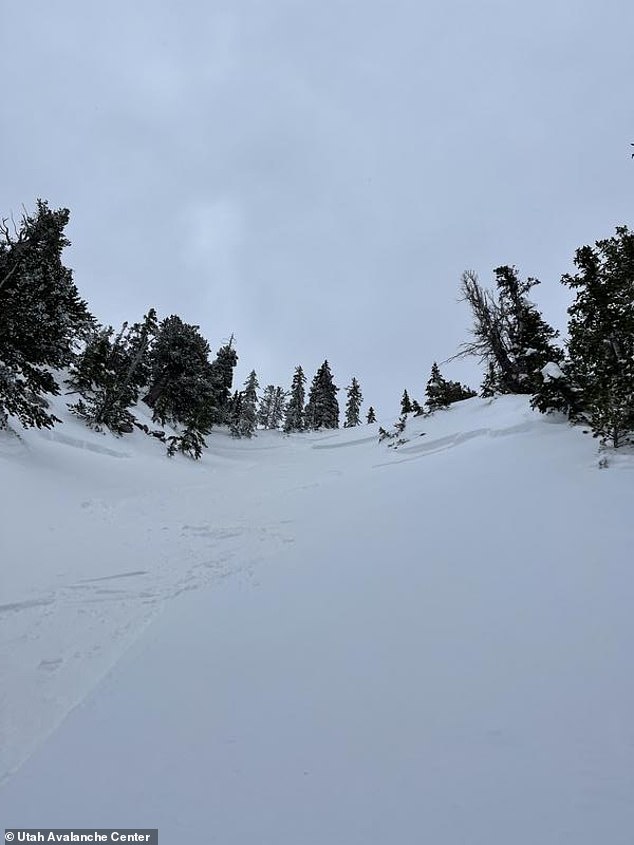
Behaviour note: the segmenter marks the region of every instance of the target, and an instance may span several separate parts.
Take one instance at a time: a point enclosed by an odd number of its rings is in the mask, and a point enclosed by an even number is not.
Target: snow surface
[[[163,445],[139,432],[123,439],[92,433],[72,417],[51,433],[0,434],[0,773],[0,822],[7,826],[159,827],[162,845],[189,842],[282,845],[401,843],[445,845],[631,844],[634,825],[634,680],[631,668],[634,636],[631,505],[633,457],[611,458],[608,470],[597,469],[596,441],[561,422],[532,413],[523,397],[468,401],[430,418],[410,420],[400,449],[377,443],[378,425],[287,437],[271,431],[241,442],[215,431],[202,461],[163,458]]]

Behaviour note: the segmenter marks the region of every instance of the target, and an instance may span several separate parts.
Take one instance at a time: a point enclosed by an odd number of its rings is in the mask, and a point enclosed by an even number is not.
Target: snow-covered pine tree
[[[495,364],[493,361],[489,361],[487,365],[487,370],[480,388],[480,396],[483,398],[490,398],[501,392],[499,388],[499,379]]]
[[[141,388],[146,387],[150,376],[149,349],[158,328],[155,309],[150,309],[143,321],[130,327],[125,323],[117,336],[112,338],[113,330],[109,328],[98,331],[86,345],[85,350],[71,370],[69,384],[79,392],[81,397],[77,403],[69,406],[71,411],[84,419],[90,427],[100,430],[105,426],[118,435],[132,431],[135,419],[129,408],[138,401]]]
[[[401,415],[411,413],[413,409],[411,401],[407,391],[407,389],[405,389],[402,396],[401,403]]]
[[[441,409],[447,408],[449,404],[448,387],[447,382],[441,374],[438,365],[434,362],[431,370],[431,374],[426,386],[426,404],[429,411],[432,412]]]
[[[271,384],[266,386],[260,399],[257,414],[257,424],[266,429],[270,428],[272,408],[275,394],[275,386]]]
[[[561,361],[564,353],[552,343],[557,334],[543,319],[536,307],[528,298],[529,291],[540,282],[535,279],[520,280],[515,267],[503,266],[495,270],[497,295],[482,288],[475,274],[469,271],[463,274],[462,283],[463,298],[470,305],[474,319],[472,334],[474,339],[463,346],[458,356],[477,355],[488,367],[486,391],[527,394],[535,392],[541,384],[541,369],[550,361]],[[494,373],[495,388],[491,378]]]
[[[457,381],[446,380],[441,374],[436,362],[433,363],[431,375],[426,387],[427,405],[429,412],[448,407],[452,404],[476,396],[476,392]]]
[[[228,343],[223,345],[218,351],[214,360],[211,365],[213,388],[213,410],[212,414],[214,424],[220,424],[229,422],[230,414],[229,408],[233,383],[233,373],[238,361],[238,354],[233,346],[234,340],[233,334]]]
[[[260,400],[257,417],[258,424],[267,429],[274,430],[279,428],[284,416],[286,393],[281,386],[267,385]]]
[[[379,425],[378,432],[378,436],[379,434],[378,441],[380,443],[386,439],[392,439],[396,437],[396,432],[391,432],[387,430],[383,427]]]
[[[336,395],[339,389],[334,384],[327,359],[319,368],[312,382],[307,405],[305,411],[305,420],[306,428],[315,429],[324,428],[333,429],[339,427],[339,407]]]
[[[570,370],[570,363],[565,361],[560,364],[551,361],[542,368],[542,383],[540,387],[531,399],[531,406],[543,413],[560,412],[567,415],[571,420],[576,421],[581,420],[581,403],[579,391],[574,385]]]
[[[302,431],[304,428],[304,417],[305,387],[306,377],[301,366],[297,366],[293,378],[288,402],[285,409],[284,424],[284,431],[288,433],[294,431]]]
[[[126,335],[128,327],[125,322],[116,337],[112,327],[107,327],[100,330],[86,344],[85,348],[70,371],[69,385],[75,389],[81,382],[82,388],[75,391],[81,395],[77,402],[68,405],[70,412],[84,420],[89,427],[99,431],[106,427],[116,434],[128,433],[133,430],[133,417],[127,407],[138,398],[138,392],[121,390],[125,378],[131,364],[127,352]]]
[[[346,388],[347,394],[347,401],[346,406],[344,427],[354,427],[360,425],[360,409],[363,399],[362,393],[356,377],[353,377],[350,385]]]
[[[270,428],[276,430],[280,428],[284,419],[285,409],[287,394],[285,390],[281,386],[277,386],[274,393],[271,407],[270,418]]]
[[[376,422],[376,415],[373,407],[371,405],[368,410],[367,416],[366,419],[367,424],[372,424]]]
[[[530,291],[536,286],[540,284],[539,280],[530,277],[524,281],[520,280],[516,267],[502,266],[495,269],[499,305],[507,341],[508,356],[513,368],[516,389],[511,392],[530,394],[535,392],[542,383],[541,370],[550,361],[560,362],[563,358],[563,351],[552,343],[559,333],[546,323],[537,308],[528,298]]]
[[[97,385],[105,384],[108,370],[108,364],[111,356],[114,331],[112,327],[96,326],[90,333],[81,352],[77,353],[69,369],[69,376],[66,381],[71,393],[79,393],[85,396],[95,389]]]
[[[446,392],[448,404],[453,404],[460,401],[475,397],[478,394],[467,386],[457,381],[446,380]]]
[[[228,408],[228,421],[232,435],[235,436],[239,436],[238,426],[242,409],[242,392],[236,390],[229,401]]]
[[[9,415],[17,417],[24,427],[51,428],[58,420],[48,409],[46,395],[59,395],[60,388],[51,370],[63,368],[71,363],[77,342],[87,337],[94,323],[86,304],[80,297],[72,277],[72,272],[61,263],[62,252],[70,243],[64,234],[70,215],[67,209],[51,210],[46,202],[39,200],[34,215],[24,214],[19,229],[11,231],[5,219],[0,225],[0,428],[6,426]]]
[[[417,400],[412,400],[411,406],[412,408],[412,412],[417,416],[423,415],[425,413],[424,409]]]
[[[575,291],[575,300],[569,309],[569,385],[595,435],[617,447],[632,440],[634,429],[634,233],[622,225],[612,237],[596,242],[595,247],[585,246],[577,250],[575,258],[576,274],[562,277],[562,282]]]
[[[240,393],[239,413],[236,417],[236,421],[232,426],[232,432],[235,436],[244,437],[252,437],[255,432],[257,424],[257,413],[258,397],[257,392],[259,385],[256,372],[252,370],[244,384],[244,390]]]
[[[187,425],[181,434],[169,436],[167,439],[168,446],[167,451],[167,456],[172,457],[178,452],[189,456],[196,460],[201,458],[206,444],[199,425],[194,422],[190,425]]]
[[[175,314],[162,321],[150,354],[150,387],[143,400],[152,408],[154,420],[163,424],[168,423],[183,427],[183,432],[170,441],[169,454],[177,450],[186,452],[198,458],[205,443],[203,438],[210,432],[215,420],[215,406],[214,402],[216,382],[209,358],[209,345],[199,331],[198,326],[185,323]]]
[[[211,428],[213,412],[214,384],[213,373],[209,359],[209,345],[200,332],[198,326],[185,323],[176,314],[162,320],[150,354],[150,387],[143,400],[153,411],[153,419],[161,423],[186,423],[194,414],[202,424],[203,410],[207,413],[204,425],[207,432]]]

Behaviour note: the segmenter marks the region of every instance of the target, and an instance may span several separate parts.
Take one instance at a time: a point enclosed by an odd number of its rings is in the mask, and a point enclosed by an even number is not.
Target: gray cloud
[[[460,273],[469,266],[488,279],[494,266],[509,262],[544,281],[537,293],[549,319],[564,325],[568,294],[557,282],[577,246],[610,233],[615,224],[630,220],[634,171],[628,153],[634,130],[632,97],[634,9],[627,2],[428,2],[339,2],[125,3],[115,0],[105,8],[70,0],[15,4],[4,12],[0,59],[4,67],[2,154],[3,214],[43,197],[72,209],[70,262],[81,290],[103,322],[137,318],[153,303],[163,315],[176,312],[201,325],[213,348],[235,331],[241,360],[240,380],[255,366],[263,382],[288,382],[297,362],[310,373],[328,356],[341,387],[356,373],[370,402],[392,414],[403,386],[420,393],[433,358],[447,358],[464,338],[470,317],[456,302]],[[457,377],[474,376],[475,367],[463,363],[452,370]]]

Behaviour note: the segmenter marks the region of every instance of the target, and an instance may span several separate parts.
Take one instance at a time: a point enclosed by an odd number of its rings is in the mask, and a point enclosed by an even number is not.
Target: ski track
[[[367,455],[376,455],[376,434],[361,437],[350,429],[326,435],[310,435],[299,441],[289,438],[250,443],[243,454],[232,445],[218,448],[219,457],[227,460],[229,486],[241,499],[228,508],[227,497],[212,488],[207,480],[162,494],[152,492],[141,495],[117,490],[113,498],[91,495],[78,500],[90,540],[108,539],[125,524],[134,523],[135,542],[127,547],[125,542],[112,549],[124,562],[141,564],[142,568],[96,573],[89,577],[60,580],[0,605],[0,671],[4,677],[15,676],[15,681],[1,694],[4,717],[0,730],[0,780],[5,779],[86,695],[167,603],[184,593],[205,588],[230,576],[253,578],[256,567],[266,558],[295,542],[289,518],[272,522],[266,508],[258,521],[263,499],[244,492],[243,485],[253,471],[269,473],[272,495],[309,496],[318,494],[321,488],[338,482],[343,474],[336,453],[360,447],[359,466],[368,465]],[[427,438],[424,443],[402,445],[386,462],[371,464],[373,468],[393,465],[461,446],[474,438],[526,433],[535,423],[527,422],[496,430],[491,427]],[[53,431],[39,432],[40,440],[108,460],[132,458],[134,453],[106,446],[98,437],[91,440],[80,426],[76,435]],[[315,480],[298,484],[294,462],[298,450],[302,457],[313,457]],[[4,456],[33,451],[22,438],[3,438]],[[265,464],[252,461],[251,453],[260,455]],[[249,522],[243,517],[236,519],[236,511],[250,514]],[[354,472],[354,464],[346,464],[347,473]],[[323,459],[330,453],[335,465]],[[113,565],[109,555],[103,565]],[[204,512],[215,512],[213,521]]]
[[[78,704],[167,603],[186,592],[204,588],[231,575],[252,578],[255,567],[278,547],[295,541],[287,529],[274,524],[252,524],[220,520],[220,524],[202,519],[193,521],[176,512],[171,523],[153,524],[158,511],[164,518],[172,508],[152,497],[149,501],[126,499],[124,504],[91,498],[80,501],[80,510],[91,515],[91,534],[107,537],[122,523],[121,510],[130,511],[130,503],[135,501],[134,516],[136,535],[147,538],[147,566],[142,568],[96,574],[89,578],[69,579],[0,605],[0,676],[14,679],[0,694],[0,782],[6,779],[61,721],[69,710]],[[192,488],[183,490],[184,501],[188,501]],[[126,555],[125,543],[117,550]],[[137,553],[142,544],[134,543]]]
[[[429,750],[439,770],[436,774],[408,758],[408,747],[383,749],[388,758],[394,753],[395,784],[403,763],[428,786],[444,802],[465,761],[477,774],[479,761],[516,761],[537,745],[543,758],[534,771],[547,770],[549,748],[540,745],[539,725],[513,721],[506,709],[506,697],[521,711],[526,666],[539,685],[543,668],[557,690],[561,672],[571,674],[581,702],[588,691],[574,672],[574,661],[584,660],[619,692],[618,660],[605,661],[601,648],[616,653],[625,597],[617,608],[607,646],[585,630],[586,602],[592,600],[598,619],[621,598],[620,581],[628,568],[619,555],[623,519],[609,511],[597,533],[584,524],[579,540],[560,526],[559,503],[569,497],[595,514],[602,490],[616,502],[618,489],[627,490],[634,461],[626,452],[609,457],[610,472],[598,472],[594,441],[531,412],[525,400],[511,397],[497,403],[473,400],[457,409],[409,421],[404,443],[394,448],[359,430],[285,437],[268,431],[245,443],[215,433],[203,461],[165,460],[159,443],[141,435],[122,440],[88,433],[73,419],[65,432],[28,432],[23,438],[0,436],[0,469],[8,473],[0,551],[7,562],[0,606],[0,677],[10,680],[0,687],[0,781],[5,781],[28,759],[94,689],[97,698],[132,645],[178,633],[164,621],[182,619],[185,642],[205,655],[210,647],[198,633],[226,632],[212,647],[216,662],[228,661],[227,684],[251,672],[254,693],[233,699],[227,714],[238,713],[263,689],[275,706],[278,687],[260,686],[260,663],[251,654],[262,650],[281,690],[287,686],[306,711],[290,708],[283,726],[305,725],[293,740],[301,748],[314,728],[310,707],[323,696],[323,715],[339,723],[341,696],[354,702],[355,676],[368,692],[347,731],[366,721],[371,742],[382,748],[381,718],[385,689],[408,690],[410,670],[422,654],[448,698],[421,685],[417,707],[384,711],[387,720],[411,719],[411,738],[419,735],[418,711],[429,702]],[[616,768],[634,746],[614,734],[614,753],[602,742],[589,737],[587,771],[577,778],[588,819],[603,819],[601,805],[618,810],[629,798],[604,760]],[[502,524],[495,540],[506,556],[486,550],[473,568],[470,543],[490,517],[486,497],[501,507],[505,483],[540,530],[518,542],[513,526]],[[563,773],[587,737],[586,722],[578,721],[558,759]],[[227,735],[238,756],[230,775],[237,783],[251,765],[251,745]],[[574,547],[575,578],[557,551],[547,557],[564,535]],[[350,785],[361,771],[368,773],[372,790],[383,788],[382,771],[350,766]],[[332,808],[338,806],[326,757],[322,761],[323,788]],[[319,747],[300,765],[307,784],[318,769]],[[475,716],[460,703],[460,689],[483,697]],[[269,747],[256,706],[251,740]],[[179,669],[182,689],[199,676],[184,660]],[[542,503],[517,485],[516,464],[530,489],[547,494]],[[208,605],[228,615],[223,629],[206,618]],[[616,554],[606,560],[601,530],[616,540]],[[549,686],[537,686],[544,703],[541,718],[550,720]],[[222,590],[231,595],[239,617],[233,628]],[[286,584],[301,572],[305,591],[298,596]],[[480,672],[491,672],[492,685],[481,687],[472,659]],[[455,508],[461,531],[454,531],[444,510]],[[267,580],[261,571],[274,573],[275,590],[258,589]],[[302,673],[309,694],[293,687],[295,673]],[[313,690],[310,659],[324,678]],[[500,671],[517,685],[497,690]],[[406,565],[389,557],[400,541]],[[34,510],[39,514],[36,528],[20,515]],[[399,665],[399,648],[411,649],[410,661]],[[327,641],[332,620],[341,625],[335,640]],[[242,667],[236,674],[230,659],[233,647]],[[488,694],[499,708],[489,722]],[[250,613],[262,617],[261,627],[252,630]],[[192,628],[182,607],[196,609]],[[400,465],[397,477],[377,470]],[[407,538],[425,532],[420,548]],[[295,648],[295,631],[303,635],[303,647]],[[365,761],[366,739],[355,751]],[[542,662],[532,668],[533,647]],[[299,785],[288,770],[289,787]],[[320,600],[311,605],[313,585]],[[575,637],[588,635],[581,649]],[[463,783],[461,801],[471,794]],[[324,636],[323,654],[315,645]],[[288,660],[288,673],[277,665]]]

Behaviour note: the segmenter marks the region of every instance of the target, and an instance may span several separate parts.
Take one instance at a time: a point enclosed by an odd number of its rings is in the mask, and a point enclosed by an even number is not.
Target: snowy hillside
[[[525,396],[471,400],[428,418],[411,419],[398,450],[377,442],[378,425],[286,437],[276,432],[261,432],[250,442],[214,432],[202,461],[164,457],[164,446],[139,432],[124,438],[94,433],[72,417],[50,432],[27,431],[20,439],[0,431],[0,776],[0,817],[6,826],[159,827],[160,842],[287,845],[426,843],[437,845],[630,845],[634,828],[634,681],[631,668],[634,637],[631,500],[634,459],[624,453],[600,470],[595,439],[531,411]]]

